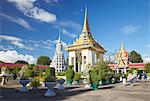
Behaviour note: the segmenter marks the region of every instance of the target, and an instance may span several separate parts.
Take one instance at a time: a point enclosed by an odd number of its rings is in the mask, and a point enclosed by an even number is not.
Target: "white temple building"
[[[79,39],[77,39],[73,42],[74,43],[70,45],[65,49],[68,51],[69,57],[69,65],[73,65],[75,72],[81,72],[85,70],[86,70],[89,65],[92,66],[96,65],[96,63],[102,59],[103,59],[103,55],[104,55],[106,51],[99,43],[95,41],[90,30],[89,23],[88,25],[88,20],[87,7],[85,11],[85,16],[83,26],[82,32],[81,33]]]
[[[57,41],[56,42],[56,47],[55,54],[51,63],[50,66],[51,67],[55,68],[56,73],[57,72],[61,72],[66,70],[65,61],[63,51],[62,49],[63,47],[60,37],[60,31],[59,33],[59,37]]]

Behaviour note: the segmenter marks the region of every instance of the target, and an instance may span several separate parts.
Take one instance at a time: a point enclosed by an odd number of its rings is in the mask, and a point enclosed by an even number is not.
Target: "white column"
[[[126,67],[124,67],[124,74],[126,74]]]
[[[117,73],[119,73],[119,68],[117,66]]]

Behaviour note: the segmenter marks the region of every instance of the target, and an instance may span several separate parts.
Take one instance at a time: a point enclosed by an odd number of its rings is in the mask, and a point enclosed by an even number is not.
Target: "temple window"
[[[83,59],[83,63],[86,64],[86,56],[84,56]]]
[[[72,57],[71,60],[71,64],[74,65],[74,57]]]

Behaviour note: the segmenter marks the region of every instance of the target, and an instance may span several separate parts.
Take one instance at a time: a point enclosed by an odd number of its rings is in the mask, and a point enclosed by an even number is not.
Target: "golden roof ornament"
[[[84,23],[83,27],[82,32],[90,32],[90,30],[88,22],[88,13],[87,6],[85,6],[85,12]]]

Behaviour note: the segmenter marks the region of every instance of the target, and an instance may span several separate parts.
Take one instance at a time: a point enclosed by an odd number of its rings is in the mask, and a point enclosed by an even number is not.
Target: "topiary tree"
[[[77,72],[76,72],[73,79],[79,83],[79,81],[81,77],[81,73]]]
[[[109,68],[107,63],[105,61],[101,60],[100,60],[96,66],[95,68],[99,71],[99,80],[103,82],[101,83],[107,83],[107,85],[110,81],[111,82],[112,77],[113,79],[114,73],[110,68]]]
[[[90,82],[93,89],[96,90],[99,84],[99,70],[96,69],[98,68],[93,68],[93,69],[89,71]]]
[[[29,66],[26,65],[22,66],[22,67],[20,71],[19,70],[20,80],[28,80],[29,78],[28,71],[27,73],[28,69],[28,67]]]
[[[72,85],[73,77],[74,79],[74,73],[75,75],[73,68],[72,70],[73,66],[69,66],[66,72],[66,74],[67,84]]]
[[[37,64],[40,65],[50,65],[51,61],[49,57],[45,56],[40,56],[37,60]]]
[[[47,68],[43,77],[43,80],[46,82],[51,82],[56,80],[55,73],[54,74],[55,70],[54,69],[49,67],[50,68]]]
[[[13,71],[12,69],[13,77],[14,81],[16,79],[18,74],[20,70],[21,69],[17,67],[14,67]]]

